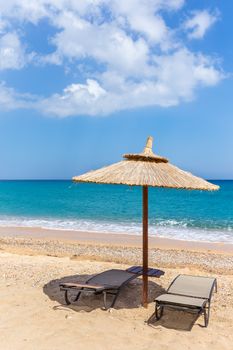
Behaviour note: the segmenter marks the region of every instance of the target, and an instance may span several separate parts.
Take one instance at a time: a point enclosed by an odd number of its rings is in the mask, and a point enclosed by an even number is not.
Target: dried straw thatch
[[[219,190],[219,186],[210,183],[200,178],[195,176],[188,172],[184,171],[169,163],[167,159],[153,154],[152,147],[153,138],[149,137],[145,148],[143,152],[138,154],[126,154],[123,156],[125,160],[119,162],[109,166],[104,167],[98,170],[92,171],[82,175],[73,177],[73,180],[77,182],[102,183],[103,184],[122,184],[136,186],[146,186],[170,188],[206,190]]]

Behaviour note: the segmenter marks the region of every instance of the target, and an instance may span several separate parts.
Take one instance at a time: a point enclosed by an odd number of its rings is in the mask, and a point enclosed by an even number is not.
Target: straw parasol
[[[150,136],[142,153],[134,154],[127,154],[123,155],[124,160],[97,170],[88,172],[82,175],[73,177],[73,181],[80,182],[110,184],[121,184],[133,186],[142,186],[143,204],[143,306],[147,307],[148,287],[148,277],[147,273],[148,267],[148,186],[156,187],[199,190],[205,190],[209,191],[218,190],[219,187],[191,174],[191,173],[184,171],[173,165],[165,158],[157,155],[153,153],[152,148],[153,138]]]

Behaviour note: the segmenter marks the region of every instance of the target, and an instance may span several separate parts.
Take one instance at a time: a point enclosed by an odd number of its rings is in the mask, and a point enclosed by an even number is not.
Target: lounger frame
[[[178,275],[171,283],[169,286],[167,290],[167,294],[169,294],[187,297],[187,296],[193,298],[203,299],[204,302],[202,307],[191,305],[184,305],[176,303],[171,302],[161,301],[155,299],[155,315],[157,320],[159,320],[163,315],[164,307],[185,311],[197,314],[199,317],[202,313],[204,316],[204,323],[205,327],[207,327],[209,323],[210,313],[211,302],[212,296],[214,291],[217,292],[217,280],[218,279],[214,278],[213,282],[208,298],[196,297],[190,295],[186,295],[173,293],[169,293],[169,290],[176,280],[180,275]],[[187,276],[191,277],[195,277],[197,276],[187,275]]]
[[[130,282],[139,276],[140,275],[134,274],[132,272],[132,276],[130,277],[120,285],[115,287],[113,286],[103,286],[103,288],[94,288],[90,285],[89,287],[88,285],[97,275],[93,276],[85,282],[82,287],[81,287],[77,289],[74,285],[73,289],[72,287],[67,287],[61,283],[60,288],[61,291],[65,291],[65,301],[67,305],[69,305],[74,302],[77,302],[82,294],[83,293],[88,294],[92,294],[96,295],[103,294],[104,309],[107,310],[114,307],[116,301],[122,288]],[[78,291],[76,296],[72,301],[69,297],[69,291],[73,290],[71,291]],[[113,298],[109,305],[107,301],[109,295],[113,296]],[[97,274],[100,275],[102,274]]]

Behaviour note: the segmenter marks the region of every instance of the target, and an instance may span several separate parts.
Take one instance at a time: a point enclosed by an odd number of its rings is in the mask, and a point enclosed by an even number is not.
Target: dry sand
[[[64,306],[64,297],[58,286],[61,281],[83,281],[91,275],[110,268],[125,268],[132,264],[141,262],[141,251],[137,244],[132,242],[125,247],[118,242],[102,243],[94,241],[90,242],[55,239],[51,237],[43,237],[32,238],[17,234],[13,237],[9,230],[10,235],[0,238],[0,349],[70,349],[92,349],[96,350],[133,349],[147,350],[152,349],[172,349],[183,350],[190,349],[233,350],[233,257],[230,253],[231,249],[226,249],[225,253],[214,248],[207,253],[203,247],[199,251],[175,248],[171,249],[172,242],[164,249],[157,249],[153,247],[150,251],[151,266],[164,269],[165,275],[159,279],[150,279],[150,303],[148,309],[140,308],[141,288],[141,280],[137,279],[122,290],[115,308],[108,311],[102,311],[103,302],[102,297],[82,297],[77,305]],[[209,328],[203,328],[203,317],[198,318],[193,326],[194,319],[192,315],[178,311],[166,311],[161,321],[153,322],[150,326],[145,323],[153,313],[154,309],[153,299],[167,288],[171,280],[179,273],[202,275],[215,275],[218,280],[218,293],[214,295],[212,306]]]

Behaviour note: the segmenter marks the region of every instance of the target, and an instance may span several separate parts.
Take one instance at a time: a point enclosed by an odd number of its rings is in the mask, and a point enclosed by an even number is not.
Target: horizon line
[[[72,178],[51,178],[35,179],[26,178],[24,179],[0,179],[0,181],[73,181]],[[233,181],[233,177],[232,179],[228,178],[224,179],[226,178],[219,179],[221,178],[215,179],[210,179],[202,178],[208,181]]]

